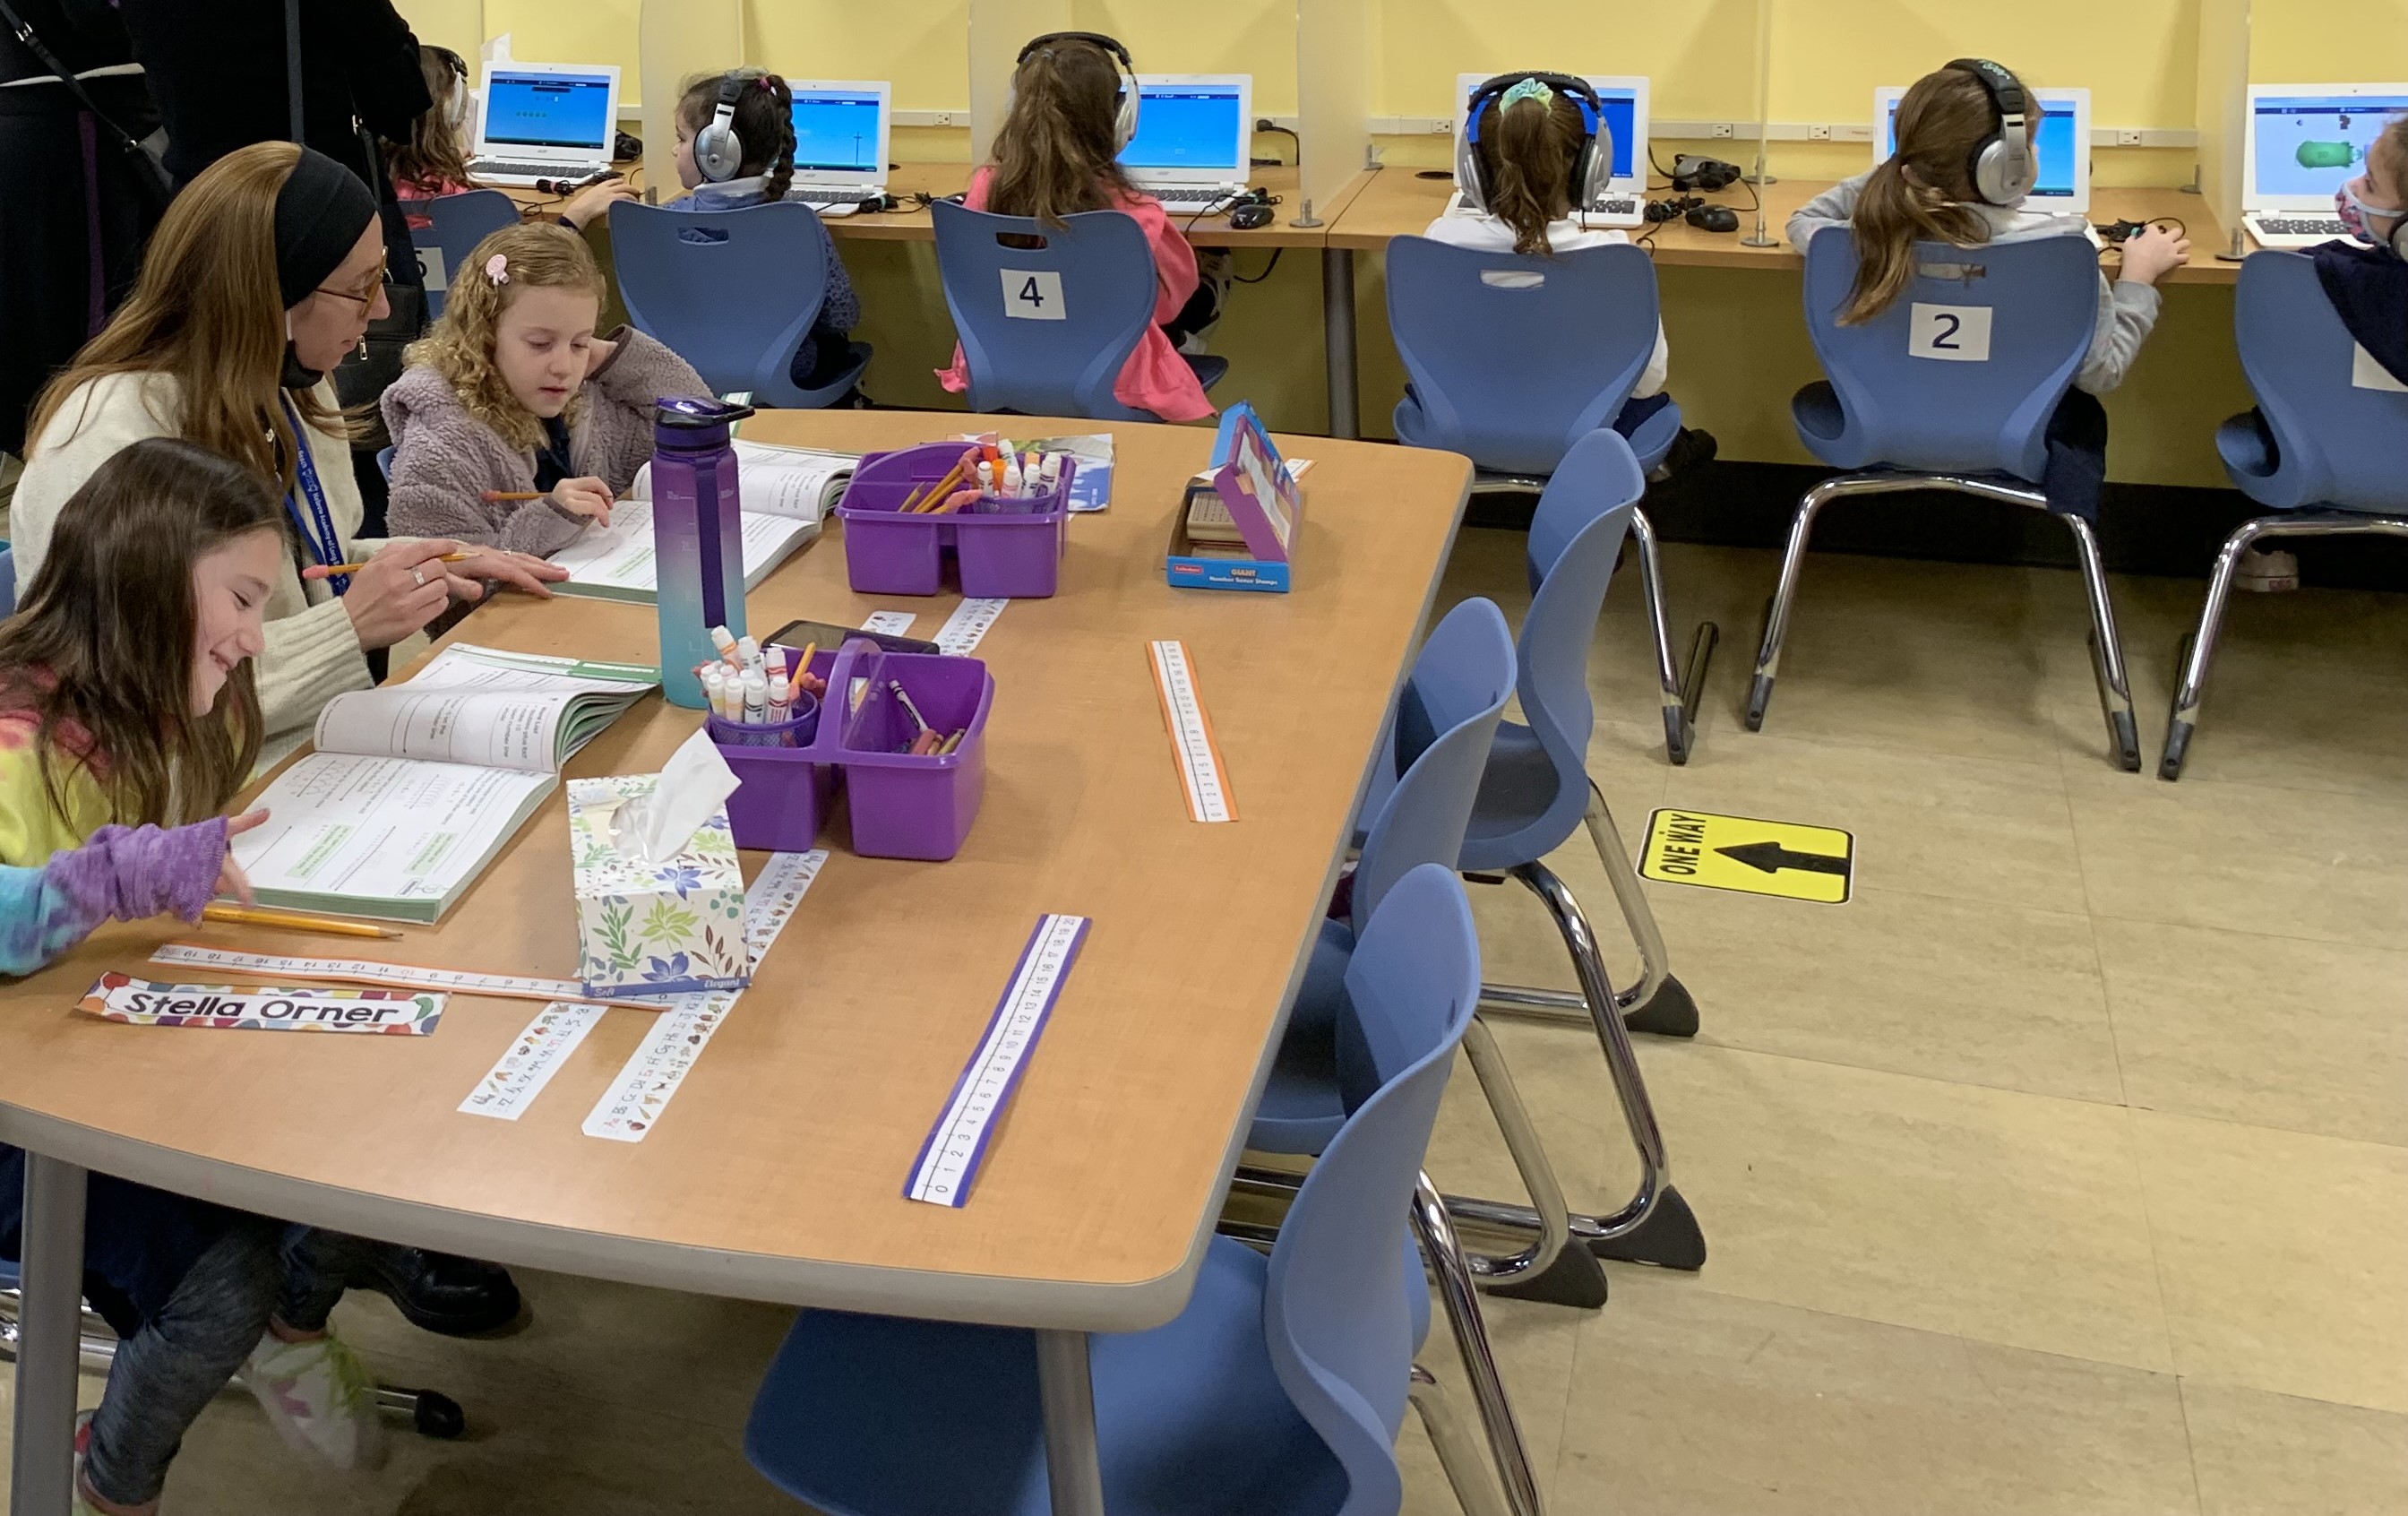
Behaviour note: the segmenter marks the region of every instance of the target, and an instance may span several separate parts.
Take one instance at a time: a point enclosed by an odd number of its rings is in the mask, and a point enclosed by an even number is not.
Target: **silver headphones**
[[[1140,91],[1130,51],[1120,41],[1102,34],[1074,31],[1043,34],[1025,44],[1015,60],[1015,69],[1041,50],[1056,42],[1086,42],[1106,52],[1114,63],[1120,78],[1115,118],[1115,151],[1125,148],[1138,133]]]
[[[2028,95],[2014,75],[1991,60],[1961,57],[1944,65],[1947,69],[1967,73],[1980,80],[2000,120],[1997,130],[1972,149],[1968,166],[1971,183],[1983,200],[1994,206],[2012,207],[2023,199],[2037,181],[2038,164],[2030,150]]]
[[[1468,209],[1486,213],[1490,188],[1479,163],[1482,117],[1491,105],[1498,103],[1507,91],[1526,79],[1547,86],[1554,97],[1572,103],[1582,117],[1584,140],[1571,164],[1566,188],[1574,216],[1595,207],[1603,200],[1612,179],[1613,147],[1598,94],[1584,78],[1542,71],[1527,71],[1494,77],[1472,91],[1467,102],[1465,125],[1457,134],[1455,179]]]
[[[696,167],[708,181],[722,182],[736,178],[744,160],[744,148],[733,122],[736,105],[749,81],[740,71],[729,71],[720,83],[712,120],[697,133],[692,148]]]
[[[429,47],[428,50],[435,54],[452,77],[452,88],[445,105],[443,120],[454,132],[465,132],[472,119],[475,104],[465,62],[455,51],[447,48]]]

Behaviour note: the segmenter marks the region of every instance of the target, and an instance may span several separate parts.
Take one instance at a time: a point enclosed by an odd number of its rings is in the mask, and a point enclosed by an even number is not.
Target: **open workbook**
[[[315,749],[280,774],[252,804],[269,810],[267,823],[233,840],[233,850],[264,905],[420,922],[439,921],[557,783],[564,762],[659,683],[653,667],[535,656],[454,643],[406,683],[338,695],[322,709],[314,733]]]
[[[819,535],[825,513],[841,495],[858,461],[857,455],[773,446],[739,440],[733,443],[738,462],[743,566],[748,592],[782,561]],[[651,465],[640,468],[626,495],[613,505],[609,527],[593,527],[552,555],[552,562],[571,571],[569,579],[552,586],[557,593],[650,604],[657,599],[651,494]]]

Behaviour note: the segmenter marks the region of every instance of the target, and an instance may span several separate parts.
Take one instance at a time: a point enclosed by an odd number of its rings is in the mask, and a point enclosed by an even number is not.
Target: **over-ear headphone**
[[[1531,79],[1548,87],[1554,97],[1570,101],[1580,111],[1584,139],[1570,167],[1566,187],[1574,213],[1588,209],[1604,199],[1612,180],[1613,155],[1611,131],[1604,122],[1601,102],[1593,86],[1579,77],[1542,71],[1524,71],[1496,76],[1474,89],[1468,99],[1465,128],[1457,134],[1456,180],[1468,208],[1484,213],[1489,209],[1490,186],[1485,181],[1477,151],[1482,120],[1487,108],[1516,84]]]
[[[1119,79],[1114,129],[1116,153],[1136,137],[1139,122],[1140,93],[1132,57],[1125,46],[1110,36],[1091,32],[1070,31],[1043,34],[1025,44],[1015,60],[1015,70],[1042,49],[1058,42],[1084,42],[1104,50],[1116,64]]]
[[[1997,130],[1972,149],[1968,164],[1969,175],[1977,193],[1987,203],[2006,207],[2023,200],[2037,180],[2038,165],[2029,147],[2029,96],[2014,75],[1991,60],[1961,57],[1944,67],[1971,75],[1981,82],[2000,121]]]
[[[734,109],[748,81],[742,72],[730,70],[720,82],[712,120],[698,132],[693,143],[694,160],[698,170],[708,181],[721,182],[736,178],[744,160],[743,143],[734,125]]]
[[[456,50],[430,44],[427,49],[452,76],[452,87],[444,107],[444,122],[455,132],[466,131],[473,113],[474,102],[469,86],[469,74],[466,63]]]

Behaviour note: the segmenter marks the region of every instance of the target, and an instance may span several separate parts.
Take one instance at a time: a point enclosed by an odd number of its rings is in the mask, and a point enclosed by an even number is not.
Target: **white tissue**
[[[682,851],[697,829],[721,809],[740,782],[705,730],[698,730],[666,762],[652,793],[627,803],[615,815],[613,841],[622,855],[652,865],[664,864]]]

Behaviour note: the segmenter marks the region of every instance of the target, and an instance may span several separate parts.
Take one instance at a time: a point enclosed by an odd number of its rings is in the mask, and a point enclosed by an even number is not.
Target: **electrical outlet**
[[[2144,130],[2140,128],[2117,128],[2115,135],[2115,146],[2142,146],[2144,141]]]
[[[1828,141],[1832,139],[1832,127],[1827,123],[1813,123],[1807,126],[1807,139],[1811,141]]]
[[[1710,137],[1715,139],[1729,139],[1736,137],[1736,126],[1731,122],[1715,122],[1710,124],[1709,133]]]
[[[953,112],[948,111],[939,111],[932,114],[932,125],[939,127],[950,127],[954,125]]]

